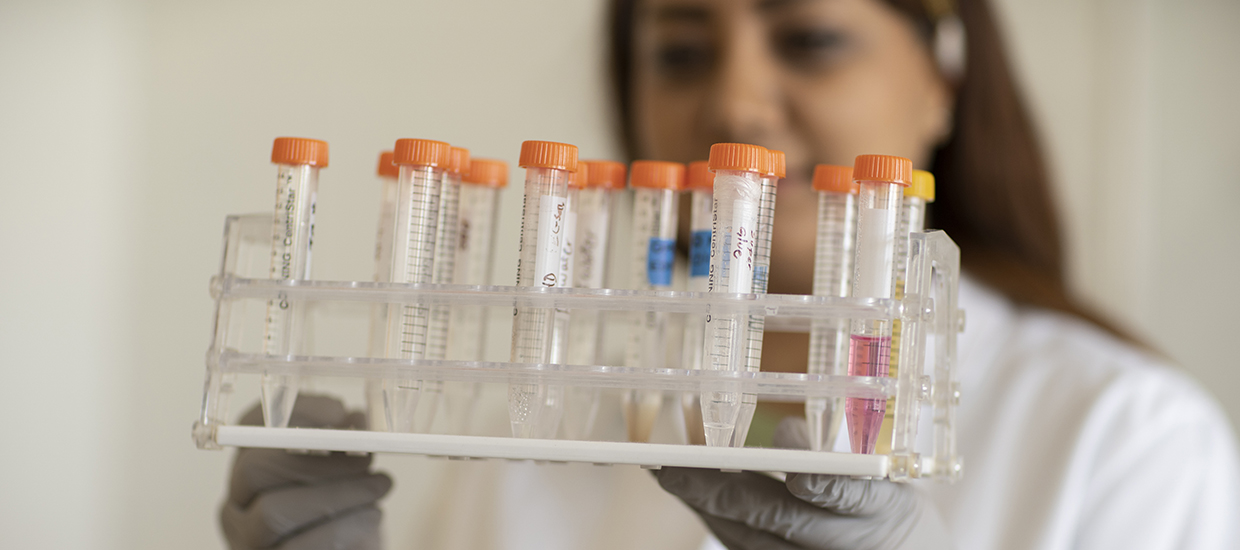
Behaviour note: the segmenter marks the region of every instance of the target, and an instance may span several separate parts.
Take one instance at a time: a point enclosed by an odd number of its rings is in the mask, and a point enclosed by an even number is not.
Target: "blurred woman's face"
[[[757,144],[787,153],[788,177],[779,186],[770,293],[809,293],[811,289],[817,199],[809,184],[814,163],[851,165],[856,155],[872,153],[911,157],[915,166],[924,166],[934,145],[949,133],[951,93],[938,74],[923,42],[908,19],[878,0],[642,0],[636,10],[633,94],[639,157],[681,161],[704,160],[712,143],[737,142]]]

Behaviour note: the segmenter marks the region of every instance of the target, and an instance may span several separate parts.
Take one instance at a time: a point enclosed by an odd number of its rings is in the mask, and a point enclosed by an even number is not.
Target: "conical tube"
[[[463,176],[460,192],[453,281],[457,284],[472,285],[488,285],[491,281],[493,250],[499,212],[500,191],[508,184],[508,165],[504,161],[474,158],[470,160],[468,172]],[[461,306],[453,308],[449,321],[447,358],[477,362],[484,358],[483,351],[486,346],[487,320],[487,308],[480,306]],[[479,394],[479,384],[471,382],[448,382],[444,389],[445,412],[447,416],[449,433],[465,435],[470,433]]]
[[[450,146],[444,142],[415,139],[401,139],[396,141],[394,161],[400,168],[393,234],[391,283],[429,284],[434,274],[434,258],[440,196],[443,170],[450,158]],[[386,356],[393,359],[412,360],[425,360],[430,320],[430,307],[420,304],[403,304],[389,307],[386,344]],[[422,386],[421,380],[405,379],[386,379],[384,383],[384,405],[388,431],[411,432],[414,428],[413,420]]]
[[[934,178],[931,173],[920,170],[912,170],[912,184],[904,188],[900,218],[897,230],[896,266],[894,298],[900,300],[904,299],[906,275],[908,263],[910,234],[924,232],[925,226],[927,204],[934,201]],[[895,413],[894,398],[889,398],[882,426],[876,446],[876,454],[886,454],[891,450]],[[896,379],[901,365],[900,348],[902,325],[900,319],[893,322],[891,354],[890,376]]]
[[[577,169],[577,147],[553,142],[527,141],[522,144],[520,165],[526,169],[521,235],[516,285],[520,287],[551,288],[563,287],[561,264],[567,229],[568,174]],[[544,364],[551,362],[553,333],[556,311],[552,308],[515,308],[514,313],[512,343],[510,358],[512,362]],[[508,392],[510,424],[515,437],[536,437],[541,408],[546,398],[546,386],[538,384],[511,384]]]
[[[450,284],[454,282],[456,249],[459,233],[458,219],[462,174],[468,170],[470,161],[468,149],[452,146],[449,162],[442,174],[440,186],[440,197],[435,240],[434,265],[431,282],[435,284]],[[451,306],[439,305],[431,308],[428,330],[426,360],[442,360],[447,358],[449,323],[454,310]],[[415,420],[415,432],[429,433],[440,408],[444,387],[443,381],[429,381],[424,383]]]
[[[785,155],[782,151],[770,150],[768,167],[762,178],[762,191],[759,209],[757,246],[755,252],[754,277],[754,294],[763,294],[767,292],[776,200],[777,182],[786,176]],[[760,372],[765,318],[760,315],[749,315],[747,324],[748,338],[746,346],[746,371],[753,372]],[[743,447],[756,409],[757,395],[747,393],[742,395],[741,406],[732,441],[733,447]]]
[[[319,169],[328,166],[328,143],[319,140],[282,137],[274,141],[271,159],[278,169],[273,228],[270,278],[279,281],[309,279]],[[290,300],[283,294],[267,302],[263,346],[263,352],[268,355],[294,355],[300,352],[306,314],[304,304]],[[270,427],[287,427],[299,388],[297,376],[263,373],[261,385],[261,403],[265,424]]]
[[[861,155],[855,160],[853,178],[859,183],[857,246],[852,297],[890,299],[894,292],[896,233],[903,189],[911,179],[911,162],[905,158],[881,155]],[[892,320],[855,320],[851,321],[850,339],[849,374],[853,376],[887,377],[889,372]],[[848,424],[851,448],[854,453],[873,454],[886,408],[886,399],[845,398],[845,416]]]
[[[679,193],[685,178],[684,164],[659,161],[636,161],[632,163],[630,183],[634,191],[633,235],[631,253],[632,284],[635,290],[667,290],[671,288],[677,226]],[[655,369],[664,368],[668,314],[664,312],[634,312],[625,357],[625,367]],[[663,394],[656,390],[629,390],[622,393],[628,440],[638,442],[647,442],[661,406]]]
[[[817,165],[814,172],[813,187],[819,194],[813,295],[846,298],[851,294],[855,250],[857,205],[857,187],[852,180],[852,166]],[[807,373],[821,375],[847,375],[850,325],[848,319],[815,319],[811,325]],[[810,447],[814,450],[829,450],[837,435],[842,420],[843,400],[839,398],[808,398],[805,406]]]
[[[769,156],[765,148],[753,145],[724,143],[712,145],[709,164],[714,173],[711,260],[708,284],[708,293],[746,294],[753,292],[753,274],[761,193],[761,175],[767,171]],[[739,372],[744,370],[747,338],[747,315],[728,312],[708,314],[705,322],[704,347],[708,368],[719,371]],[[703,389],[701,403],[706,444],[712,446],[729,446],[740,407],[739,385],[725,382]]]
[[[688,292],[707,293],[712,233],[712,216],[713,176],[706,161],[695,161],[688,165],[686,185],[690,192],[690,227]],[[704,369],[704,343],[705,315],[689,313],[686,317],[682,356],[683,369]],[[691,444],[705,445],[699,392],[682,392],[680,397],[683,414],[686,440]]]
[[[625,189],[627,168],[623,163],[601,160],[580,161],[578,179],[586,182],[578,192],[576,207],[577,214],[573,282],[576,288],[604,289],[613,210],[618,201],[616,195]],[[601,311],[593,309],[579,309],[571,312],[571,317],[567,363],[575,365],[600,365],[599,351],[602,335]],[[589,438],[598,414],[600,393],[598,388],[573,386],[565,388],[563,426],[565,436],[569,439],[580,440]]]
[[[576,171],[569,172],[566,200],[566,210],[563,242],[558,267],[559,272],[558,279],[560,286],[568,288],[576,286],[574,270],[575,265],[578,211],[580,200],[580,193],[587,177],[588,169],[585,164],[579,162]],[[553,384],[542,389],[543,397],[536,436],[543,439],[554,439],[558,436],[565,409],[566,389],[563,385]],[[551,363],[564,365],[567,361],[569,344],[571,311],[556,307],[554,316],[551,345]]]

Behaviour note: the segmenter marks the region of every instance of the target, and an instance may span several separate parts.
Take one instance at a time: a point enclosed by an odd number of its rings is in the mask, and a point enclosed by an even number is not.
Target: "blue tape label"
[[[690,251],[690,277],[705,277],[709,275],[711,239],[712,235],[712,231],[707,229],[692,232]]]
[[[675,248],[675,239],[649,238],[647,261],[647,272],[649,285],[667,287],[671,285]]]

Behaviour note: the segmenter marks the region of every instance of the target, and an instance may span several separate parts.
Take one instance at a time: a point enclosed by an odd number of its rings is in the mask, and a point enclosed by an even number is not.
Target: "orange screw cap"
[[[450,147],[450,156],[446,171],[453,173],[462,175],[469,171],[470,159],[470,153],[468,149],[454,146]]]
[[[695,161],[688,164],[687,188],[691,190],[713,190],[713,183],[714,177],[710,170],[708,161]]]
[[[910,160],[902,157],[886,155],[861,155],[856,157],[853,172],[853,178],[858,181],[875,181],[897,183],[906,186],[910,185],[912,180],[912,169]]]
[[[390,151],[383,151],[378,159],[377,174],[382,177],[388,177],[395,178],[399,177],[399,168],[394,162],[394,152]]]
[[[776,150],[768,150],[769,156],[768,170],[764,175],[768,177],[774,177],[780,179],[786,178],[786,157],[784,152]]]
[[[469,165],[469,171],[462,176],[465,183],[503,188],[508,184],[508,166],[506,162],[494,159],[473,158]]]
[[[564,170],[576,172],[578,164],[578,148],[573,145],[555,142],[541,141],[524,141],[522,145],[519,160],[519,166],[526,168],[537,167]]]
[[[394,150],[394,162],[399,165],[413,165],[446,168],[451,161],[451,147],[447,142],[419,139],[397,139]]]
[[[588,186],[589,176],[589,166],[579,161],[576,172],[570,172],[568,178],[568,186],[580,189]]]
[[[623,163],[605,160],[581,160],[579,166],[588,165],[588,178],[585,187],[599,187],[611,190],[622,189],[626,186],[627,168]]]
[[[820,164],[815,166],[812,182],[812,186],[816,191],[846,194],[850,193],[855,194],[859,192],[859,186],[853,179],[853,167]]]
[[[769,155],[766,149],[756,145],[733,143],[718,143],[711,146],[709,158],[709,167],[711,171],[728,170],[754,172],[764,174],[768,171]]]
[[[286,137],[279,137],[274,140],[271,158],[271,162],[277,164],[300,165],[309,165],[324,168],[328,166],[329,160],[328,142],[320,140],[306,138]]]
[[[634,187],[674,190],[679,190],[684,187],[685,175],[685,165],[680,163],[661,161],[640,160],[632,162],[630,184]]]

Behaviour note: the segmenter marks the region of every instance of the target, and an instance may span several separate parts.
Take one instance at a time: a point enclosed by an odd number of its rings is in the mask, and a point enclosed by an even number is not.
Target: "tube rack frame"
[[[671,466],[742,470],[835,474],[901,480],[926,477],[953,482],[961,474],[962,462],[956,447],[956,410],[960,397],[956,374],[956,334],[963,329],[964,313],[957,309],[956,296],[959,274],[959,249],[943,231],[932,231],[910,235],[906,289],[902,300],[838,298],[793,295],[715,294],[657,291],[558,289],[305,280],[277,281],[252,276],[266,272],[270,251],[270,214],[227,217],[223,263],[209,285],[216,304],[214,330],[206,358],[206,374],[201,412],[191,431],[198,448],[217,449],[228,446],[279,448],[315,452],[332,451],[406,453],[458,459],[498,459],[638,465],[648,469]],[[811,319],[901,319],[900,367],[895,378],[573,365],[385,359],[356,354],[271,356],[244,341],[262,328],[239,318],[236,304],[264,302],[276,296],[306,302],[331,302],[580,309],[682,313],[736,313],[767,317],[767,330],[785,332],[808,331]],[[228,407],[238,375],[264,373],[359,379],[391,378],[494,383],[530,383],[691,392],[714,388],[753,393],[766,400],[801,401],[808,397],[895,398],[892,452],[870,455],[773,448],[726,448],[688,445],[341,430],[244,426],[228,423]],[[930,415],[931,443],[917,446],[922,410]]]

